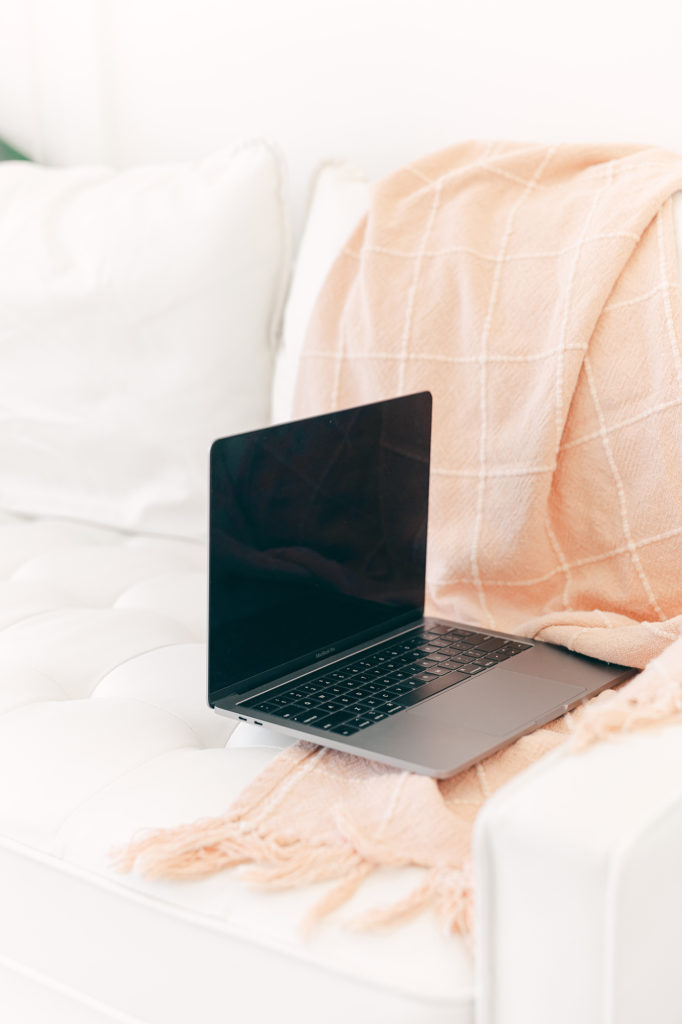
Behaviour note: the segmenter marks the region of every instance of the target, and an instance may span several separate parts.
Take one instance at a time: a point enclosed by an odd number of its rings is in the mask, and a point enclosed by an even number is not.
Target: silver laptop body
[[[209,703],[219,713],[282,730],[292,736],[436,777],[450,776],[631,675],[633,670],[600,662],[551,645],[462,623],[423,617],[424,603],[432,395],[424,392],[220,439],[212,444],[209,549]]]

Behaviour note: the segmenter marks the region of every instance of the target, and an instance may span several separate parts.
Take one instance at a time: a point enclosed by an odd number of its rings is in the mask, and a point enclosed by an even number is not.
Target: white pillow
[[[0,508],[95,521],[133,530],[200,539],[206,533],[208,449],[213,438],[263,425],[269,421],[274,337],[289,266],[288,222],[282,198],[279,159],[267,143],[255,141],[202,160],[118,170],[99,167],[54,169],[21,162],[0,164]]]
[[[315,179],[285,311],[283,323],[283,333],[273,380],[272,413],[274,422],[283,422],[291,419],[299,360],[313,308],[320,290],[339,251],[367,210],[370,186],[368,181],[349,165],[328,162],[320,167]]]

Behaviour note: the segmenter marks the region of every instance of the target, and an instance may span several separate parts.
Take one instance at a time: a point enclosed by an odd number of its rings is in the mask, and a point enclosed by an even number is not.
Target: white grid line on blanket
[[[443,185],[451,183],[462,177],[469,177],[473,168],[484,171],[499,172],[501,177],[509,177],[528,190],[529,182],[498,166],[491,162],[496,158],[493,154],[498,144],[493,140],[488,140],[485,151],[479,160],[468,166],[456,168],[441,175],[439,179]],[[510,158],[517,158],[529,154],[541,153],[546,151],[546,144],[530,144],[512,152],[500,154],[499,159],[506,163]],[[535,188],[543,189],[550,186],[536,184]]]
[[[662,402],[646,410],[606,426],[606,434],[609,435],[666,410],[682,405],[682,397]],[[558,450],[562,452],[602,437],[602,431],[596,430],[577,438],[563,443]]]
[[[541,466],[527,465],[488,466],[487,473],[489,478],[506,477],[518,477],[532,475],[540,475],[555,472],[556,464],[540,465]],[[471,479],[478,477],[478,469],[452,469],[440,468],[431,466],[431,473],[439,476]]]
[[[603,411],[597,393],[590,358],[586,357],[584,364],[588,385],[595,407],[600,424],[600,432],[606,456],[616,487],[623,531],[627,541],[627,549],[630,553],[633,564],[651,605],[662,621],[665,617],[656,598],[647,575],[644,571],[633,538],[628,513],[625,491],[622,478],[617,466],[607,431]]]
[[[334,354],[335,361],[333,376],[331,396],[331,408],[338,408],[341,370],[347,350],[347,327],[345,319],[342,318],[340,323],[339,336],[339,344],[338,349]]]
[[[424,352],[409,352],[403,357],[400,353],[382,351],[372,352],[352,351],[352,360],[375,360],[396,361],[404,357],[407,361],[429,361],[456,364],[464,364],[477,365],[482,361],[480,354],[468,356],[455,356]],[[489,354],[486,360],[489,364],[494,363],[532,363],[551,358],[558,353],[559,348],[555,347],[527,356]],[[315,349],[309,349],[302,353],[302,358],[337,359],[338,352]],[[570,344],[565,346],[564,351],[569,352],[573,351],[581,353],[586,352],[586,346],[579,344]]]
[[[587,167],[581,172],[587,180],[598,180],[603,177],[609,177],[613,174],[616,163],[622,158],[618,157],[600,164]],[[538,145],[534,145],[500,155],[500,159],[504,161],[509,159],[518,157],[538,150]],[[481,163],[477,165],[486,170],[501,170],[503,175],[507,176],[525,186],[529,183],[524,179],[498,168],[489,162]],[[653,169],[668,170],[668,165],[660,161],[653,160],[643,161],[637,163],[637,171],[644,168]],[[436,181],[410,164],[406,169],[413,173],[427,184],[432,184]],[[552,187],[551,183],[546,184],[538,183],[537,188],[545,190]],[[444,177],[447,179],[454,176],[461,172],[456,171]],[[494,143],[491,148],[495,148]]]
[[[488,307],[481,337],[480,392],[480,410],[481,424],[479,446],[479,474],[477,492],[475,518],[473,526],[471,550],[471,560],[472,572],[479,601],[490,627],[494,627],[494,619],[488,607],[480,574],[479,559],[479,547],[482,524],[486,476],[487,420],[487,365],[486,360],[488,339],[499,292],[502,267],[509,243],[515,218],[527,196],[532,192],[546,167],[559,147],[553,146],[543,152],[542,158],[531,180],[509,210],[501,243],[500,259],[495,265]]]
[[[665,280],[663,282],[642,295],[632,299],[613,303],[605,306],[602,312],[609,313],[624,308],[628,308],[647,301],[657,296],[662,292],[666,293],[674,286],[673,282]]]
[[[591,221],[600,198],[611,179],[607,177],[594,195],[581,229],[578,246],[575,250],[569,274],[568,283],[564,298],[564,306],[560,328],[558,357],[556,363],[555,389],[555,451],[558,451],[564,427],[563,418],[564,394],[564,369],[566,337],[572,297],[580,259]],[[571,573],[562,547],[551,523],[551,511],[548,503],[545,516],[545,530],[564,577],[564,584],[561,601],[564,609],[569,608],[569,590],[571,582]]]
[[[601,403],[598,396],[590,356],[586,354],[583,365],[590,393],[598,419],[601,438],[606,456],[616,487],[623,531],[625,536],[633,565],[650,603],[661,621],[665,616],[659,605],[634,543],[628,512],[627,503],[623,481],[614,456],[610,439],[606,429],[606,422]]]
[[[427,244],[440,202],[442,191],[442,183],[438,181],[433,191],[431,206],[422,239],[422,244],[414,260],[413,274],[407,298],[407,305],[400,344],[398,375],[398,393],[403,393],[405,382],[406,360],[412,332],[415,297],[419,281],[423,260],[421,255]]]
[[[620,159],[616,158],[598,165],[593,165],[582,172],[589,179],[599,180],[603,177],[611,178]],[[493,163],[487,161],[480,164],[481,169],[511,180],[527,189],[531,183],[526,179]],[[501,154],[500,159],[504,162],[531,153],[536,153],[546,148],[544,144],[531,145],[515,151]],[[651,168],[667,169],[666,165],[659,161],[642,161],[637,164],[637,171],[644,167]],[[553,182],[545,184],[537,183],[532,187],[543,190],[553,188]],[[456,176],[462,172],[456,171],[443,177],[444,182]]]
[[[412,173],[417,179],[428,185],[434,185],[434,180],[430,178],[419,169],[411,165],[405,167],[406,172]]]
[[[508,263],[531,260],[543,260],[562,257],[581,247],[582,242],[574,242],[557,250],[537,251],[509,254],[503,258],[498,255],[489,254],[468,246],[455,246],[438,249],[425,249],[422,254],[423,258],[441,258],[445,256],[469,255],[491,263],[503,262]],[[400,259],[411,260],[417,256],[417,252],[385,246],[365,244],[360,252],[353,250],[347,246],[342,249],[343,254],[356,261],[360,261],[368,254],[391,256]],[[614,231],[591,236],[584,241],[588,243],[613,240],[626,240],[639,241],[640,236],[635,233],[626,231]]]
[[[657,414],[682,405],[682,397],[661,402],[641,412],[624,418],[606,426],[607,435],[613,434]],[[407,359],[413,361],[430,361],[457,364],[468,364],[475,365],[480,362],[480,356],[465,356],[459,357],[415,352],[407,354]],[[527,357],[488,355],[487,363],[526,363],[551,358],[558,352],[555,348]],[[597,429],[587,434],[561,443],[558,451],[563,452],[598,439],[602,436],[601,430]],[[352,356],[353,360],[398,360],[398,353],[382,352],[371,353],[353,352]],[[338,353],[332,351],[310,350],[303,353],[301,358],[338,359]],[[565,351],[586,352],[585,345],[567,345]]]
[[[596,564],[635,550],[639,550],[650,545],[682,535],[682,525],[642,539],[630,545],[626,543],[603,553],[571,561],[568,566],[573,570]],[[511,580],[486,578],[485,582],[488,587],[521,587],[534,586],[548,581],[560,573],[559,567],[555,568],[542,575],[531,578]],[[474,585],[473,577],[460,575],[437,579],[429,577],[428,581],[430,585],[439,586],[457,584]]]

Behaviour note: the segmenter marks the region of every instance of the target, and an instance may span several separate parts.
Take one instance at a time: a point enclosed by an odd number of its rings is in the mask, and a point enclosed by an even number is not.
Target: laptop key
[[[303,724],[312,725],[319,721],[323,720],[324,718],[328,717],[326,712],[321,712],[317,710],[310,711],[304,716],[296,720]]]
[[[379,694],[383,699],[389,700],[398,697],[402,694],[411,690],[409,684],[400,683],[402,684],[393,685],[388,687]]]
[[[293,701],[297,701],[301,699],[304,699],[306,695],[305,692],[297,688],[289,691],[285,691],[288,698],[289,698],[289,702]]]
[[[309,708],[294,707],[296,708],[286,708],[281,711],[275,712],[281,717],[286,717],[290,720],[300,723],[308,716],[316,713]]]
[[[247,705],[244,709],[251,713],[258,712],[266,714],[279,714],[280,709],[279,706],[269,701],[264,701],[257,704]]]
[[[339,726],[344,726],[350,721],[352,716],[345,710],[332,715],[325,719],[320,723],[319,727],[325,731],[337,731]]]
[[[421,701],[442,691],[457,683],[469,678],[469,675],[462,672],[452,672],[445,676],[435,678],[431,681],[407,694],[400,698],[400,703],[405,707],[410,707],[421,702]]]
[[[374,695],[376,696],[369,697],[359,702],[361,710],[365,711],[368,709],[373,709],[382,705],[385,701],[380,695]]]
[[[328,713],[332,713],[341,709],[345,706],[339,702],[335,701],[329,701],[323,703],[318,706],[318,710],[321,712],[323,711]]]
[[[476,642],[475,646],[478,651],[485,652],[489,652],[494,651],[504,646],[505,642],[502,638],[491,637],[480,641]]]
[[[484,666],[472,662],[465,665],[460,666],[461,671],[471,675],[482,672],[486,670]]]

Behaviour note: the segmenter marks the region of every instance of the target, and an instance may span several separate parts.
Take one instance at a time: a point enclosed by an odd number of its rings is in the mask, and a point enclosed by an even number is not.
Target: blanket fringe
[[[375,930],[391,926],[399,922],[408,920],[416,916],[433,902],[435,887],[435,877],[436,873],[433,869],[428,874],[425,880],[404,898],[386,906],[377,906],[353,917],[346,922],[347,926],[354,930]]]
[[[252,860],[278,862],[287,855],[286,849],[271,838],[252,832],[243,832],[236,823],[217,818],[199,821],[175,828],[146,831],[126,846],[114,851],[112,857],[115,868],[124,873],[136,868],[147,878],[198,878],[213,874],[220,870]]]
[[[318,902],[314,904],[305,916],[301,925],[301,934],[304,939],[309,939],[314,927],[331,913],[350,900],[367,876],[375,869],[375,865],[368,862],[362,862],[335,886],[331,887]]]
[[[317,846],[301,841],[286,847],[286,853],[276,864],[268,857],[259,858],[254,856],[255,861],[262,861],[242,870],[241,877],[246,883],[258,888],[269,889],[284,889],[303,884],[308,884],[340,878],[356,870],[363,861],[354,851],[325,846]]]
[[[460,869],[435,868],[429,871],[425,879],[404,898],[386,906],[375,907],[350,919],[346,925],[355,930],[373,930],[392,926],[410,919],[432,906],[440,923],[446,932],[470,936],[472,932],[474,899],[472,866],[469,862]]]
[[[352,848],[342,849],[302,842],[291,842],[242,830],[238,822],[207,818],[190,825],[145,832],[127,846],[114,852],[114,866],[124,873],[136,869],[149,879],[196,879],[208,876],[222,869],[248,863],[249,867],[241,870],[241,879],[255,888],[277,890],[326,881],[337,880],[307,912],[301,923],[302,938],[308,939],[316,926],[351,899],[368,876],[380,865],[363,857]],[[470,880],[465,870],[437,868],[429,871],[425,879],[406,898],[384,907],[375,907],[348,920],[345,925],[355,930],[377,930],[410,919],[431,905],[447,931],[466,933],[471,924],[473,896]]]

